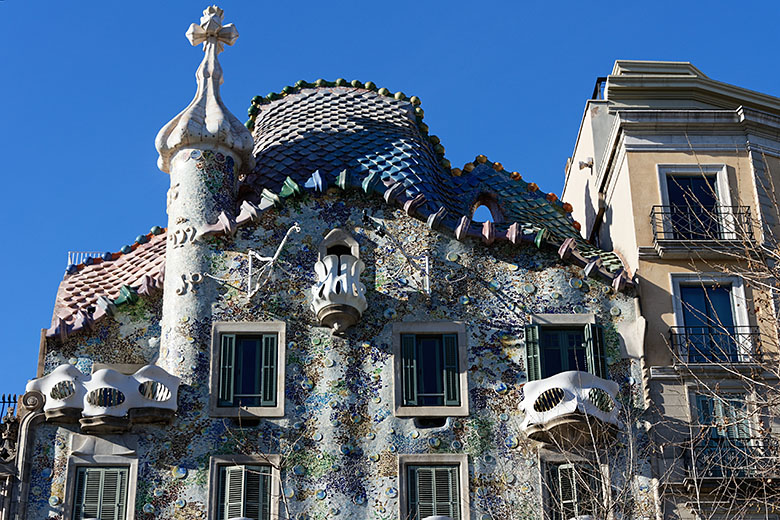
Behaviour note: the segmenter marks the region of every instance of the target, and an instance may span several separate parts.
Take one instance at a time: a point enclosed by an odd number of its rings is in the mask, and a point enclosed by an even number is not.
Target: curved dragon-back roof
[[[222,214],[217,222],[202,231],[204,235],[234,233],[238,227],[257,221],[262,212],[306,191],[315,194],[328,188],[357,189],[381,195],[387,202],[401,206],[406,213],[427,222],[430,228],[452,233],[459,241],[471,236],[488,244],[503,240],[554,245],[562,259],[584,268],[586,276],[600,276],[618,289],[631,282],[617,254],[591,246],[579,234],[579,225],[570,218],[571,206],[560,201],[554,193],[543,194],[534,183],[525,182],[520,175],[481,155],[461,168],[451,168],[438,137],[428,134],[418,98],[377,88],[373,83],[319,80],[314,83],[300,82],[264,97],[253,98],[246,125],[253,133],[256,167],[240,179],[239,194],[240,211],[237,216]],[[115,307],[161,288],[164,275],[165,230],[157,227],[117,253],[108,253],[82,264],[69,266],[58,293],[53,320],[47,336],[64,339],[114,311]],[[495,222],[472,222],[473,211],[480,203],[490,207]]]
[[[423,220],[433,220],[437,227],[454,232],[459,239],[467,236],[480,237],[487,241],[506,239],[517,241],[524,237],[548,240],[559,246],[567,239],[573,239],[579,252],[587,259],[599,259],[607,271],[615,272],[623,268],[620,259],[613,253],[599,250],[580,237],[578,224],[570,217],[571,205],[564,203],[553,193],[542,193],[536,184],[525,182],[518,173],[505,170],[502,164],[488,161],[482,154],[462,168],[451,168],[439,139],[429,135],[418,99],[355,81],[348,83],[341,79],[332,83],[320,80],[314,83],[299,82],[276,93],[252,99],[247,126],[254,130],[256,167],[242,182],[238,196],[256,204],[261,201],[263,189],[279,194],[286,182],[304,186],[313,182],[313,175],[327,183],[344,183],[385,193],[395,186],[400,186],[391,196],[408,211]],[[473,211],[480,203],[489,206],[494,217],[493,224],[471,222]]]

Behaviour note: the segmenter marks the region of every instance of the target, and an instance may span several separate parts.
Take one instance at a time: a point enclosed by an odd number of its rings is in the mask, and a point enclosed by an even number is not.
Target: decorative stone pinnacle
[[[238,32],[233,24],[223,25],[223,10],[216,6],[211,6],[204,10],[200,25],[192,24],[185,35],[193,46],[203,42],[204,58],[196,73],[197,89],[194,99],[185,109],[161,129],[156,138],[155,144],[159,154],[158,167],[166,173],[170,173],[172,157],[182,148],[223,148],[236,154],[236,158],[240,160],[242,170],[249,170],[255,165],[252,154],[253,142],[251,134],[246,128],[223,104],[220,96],[219,87],[223,83],[222,70],[216,55],[223,51],[223,44],[232,45],[238,37]]]
[[[200,25],[193,23],[185,34],[193,46],[204,43],[204,53],[206,50],[206,44],[211,38],[215,41],[217,48],[217,54],[223,50],[223,43],[232,46],[238,37],[238,31],[232,23],[223,26],[223,10],[217,6],[213,5],[204,10]]]

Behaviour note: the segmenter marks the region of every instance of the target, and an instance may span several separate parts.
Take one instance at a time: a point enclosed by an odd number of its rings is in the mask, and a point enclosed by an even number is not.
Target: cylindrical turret
[[[206,227],[217,222],[222,214],[231,219],[234,215],[238,171],[253,167],[251,134],[223,104],[219,95],[222,73],[217,57],[224,44],[232,45],[239,34],[232,24],[222,25],[222,10],[214,6],[205,9],[200,25],[192,24],[186,35],[194,46],[203,42],[205,56],[196,74],[198,86],[195,97],[190,105],[159,131],[155,144],[160,155],[158,162],[160,169],[170,174],[171,186],[168,192],[168,223],[162,329],[159,364],[171,373],[181,377],[184,384],[194,384],[198,364],[207,364],[210,340],[211,304],[216,296],[216,287],[205,276],[209,269],[209,248],[200,237]]]

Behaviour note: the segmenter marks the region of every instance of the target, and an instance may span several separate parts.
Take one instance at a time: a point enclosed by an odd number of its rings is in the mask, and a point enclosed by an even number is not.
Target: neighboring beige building
[[[773,518],[769,499],[760,497],[769,469],[750,466],[756,459],[778,466],[775,442],[768,440],[778,429],[776,415],[766,408],[761,388],[764,381],[777,394],[777,366],[766,361],[776,349],[777,303],[740,276],[757,264],[744,260],[762,246],[775,247],[779,221],[774,186],[780,179],[780,99],[709,79],[689,62],[617,61],[610,76],[598,79],[593,97],[586,104],[572,159],[567,162],[563,200],[571,202],[585,238],[620,255],[638,287],[639,303],[646,326],[643,352],[628,353],[643,358],[645,385],[652,402],[655,442],[659,444],[653,468],[661,497],[661,515],[665,518],[744,518],[749,508],[761,518]]]

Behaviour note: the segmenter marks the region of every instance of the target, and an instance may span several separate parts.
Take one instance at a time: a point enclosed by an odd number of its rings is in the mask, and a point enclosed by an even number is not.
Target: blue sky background
[[[441,138],[454,167],[483,154],[539,184],[543,190],[561,192],[565,161],[572,151],[584,105],[598,76],[608,75],[616,59],[691,61],[709,77],[780,97],[777,2],[545,2],[442,1],[284,2],[224,0],[225,19],[237,25],[241,38],[220,56],[226,79],[221,92],[226,105],[244,122],[251,96],[276,91],[300,79],[358,79],[420,97],[430,131]],[[0,149],[3,167],[0,213],[5,229],[0,258],[3,281],[2,313],[3,325],[0,392],[22,393],[27,379],[34,377],[41,329],[49,326],[57,287],[64,273],[68,250],[116,251],[155,225],[166,226],[165,201],[169,177],[157,169],[153,140],[159,128],[190,102],[195,90],[194,73],[202,57],[201,49],[191,47],[183,35],[191,22],[197,22],[206,3],[187,1],[78,1],[0,0],[2,75],[0,81]]]

